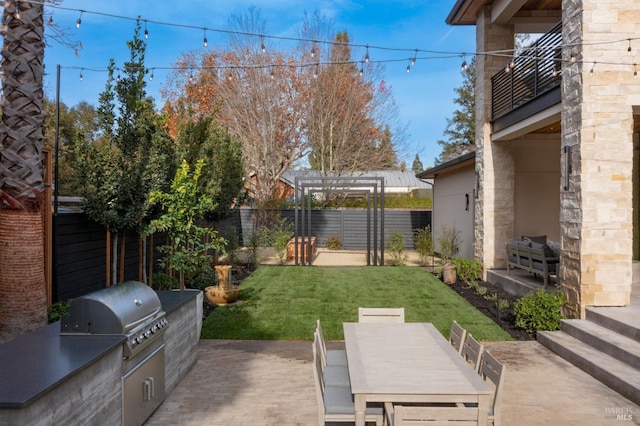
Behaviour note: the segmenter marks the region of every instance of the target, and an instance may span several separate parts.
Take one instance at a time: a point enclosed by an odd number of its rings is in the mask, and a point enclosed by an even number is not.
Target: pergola
[[[294,181],[295,226],[294,245],[294,265],[305,265],[305,259],[307,265],[312,265],[313,260],[311,255],[312,251],[311,234],[312,225],[311,214],[311,201],[315,193],[337,193],[362,194],[366,197],[367,221],[367,265],[371,265],[373,256],[373,266],[384,265],[384,178],[380,177],[320,177],[306,178],[296,177]],[[305,252],[310,256],[304,256],[300,259],[298,240],[307,245]]]

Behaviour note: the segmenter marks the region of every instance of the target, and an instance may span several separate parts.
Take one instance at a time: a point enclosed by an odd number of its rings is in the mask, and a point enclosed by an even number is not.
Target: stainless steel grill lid
[[[161,313],[161,303],[155,291],[145,284],[137,281],[126,281],[115,285],[71,300],[69,313],[61,318],[61,334],[127,334],[135,328],[157,316]]]

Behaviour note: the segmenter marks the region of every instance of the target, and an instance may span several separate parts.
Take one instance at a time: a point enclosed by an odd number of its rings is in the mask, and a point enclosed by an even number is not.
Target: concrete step
[[[610,356],[631,366],[640,367],[640,342],[615,332],[609,329],[590,321],[574,319],[570,319],[561,321],[561,330],[573,337],[601,351]]]
[[[640,370],[630,365],[602,352],[586,343],[575,338],[562,331],[539,331],[536,339],[542,344],[574,365],[580,368],[606,385],[635,403],[640,405]]]
[[[634,340],[640,343],[640,305],[632,305],[624,307],[586,307],[586,319]]]

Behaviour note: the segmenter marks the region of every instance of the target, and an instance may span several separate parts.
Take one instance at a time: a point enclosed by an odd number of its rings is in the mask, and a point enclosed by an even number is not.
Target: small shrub
[[[341,250],[342,246],[341,239],[339,235],[335,235],[327,238],[326,243],[326,245],[327,249],[332,250]]]
[[[395,232],[391,237],[388,248],[390,253],[390,264],[393,266],[400,266],[405,265],[407,260],[408,256],[404,251],[404,238],[401,232]]]
[[[446,260],[450,260],[454,258],[458,255],[461,242],[461,232],[455,227],[455,223],[451,227],[445,226],[442,229],[438,240],[440,247],[440,255]]]
[[[157,272],[153,274],[152,285],[153,290],[170,290],[180,288],[179,280],[175,277],[173,277],[163,272]]]
[[[456,268],[457,277],[463,281],[467,283],[474,282],[478,281],[481,277],[482,270],[482,266],[480,262],[476,259],[469,259],[457,257],[451,261]]]
[[[561,308],[568,303],[563,293],[558,290],[549,293],[539,288],[535,293],[530,293],[518,300],[514,306],[514,313],[516,320],[516,325],[531,334],[543,330],[558,330],[560,327],[560,321],[563,317],[561,312]]]
[[[294,234],[294,227],[291,222],[283,218],[284,219],[279,220],[273,230],[270,236],[271,244],[276,250],[278,256],[279,264],[284,264],[287,257],[287,246]]]
[[[227,243],[226,245],[227,259],[231,264],[235,264],[238,262],[237,251],[240,245],[238,233],[236,228],[232,226],[225,229],[222,236]]]
[[[488,290],[488,288],[483,286],[478,286],[475,290],[476,294],[483,296],[487,294]]]
[[[263,235],[264,231],[262,227],[254,230],[249,237],[249,252],[250,250],[248,261],[251,265],[257,266],[260,260],[258,251],[261,245],[263,239]]]
[[[497,307],[499,311],[503,311],[509,309],[510,305],[509,301],[505,299],[498,299],[497,303]]]
[[[418,228],[413,230],[413,238],[414,246],[419,255],[420,259],[420,265],[424,266],[428,264],[428,257],[433,256],[434,248],[433,237],[430,226],[426,226],[423,228]]]
[[[60,301],[52,304],[48,309],[48,322],[51,323],[58,321],[65,314],[69,312],[70,308],[70,299],[65,301]]]

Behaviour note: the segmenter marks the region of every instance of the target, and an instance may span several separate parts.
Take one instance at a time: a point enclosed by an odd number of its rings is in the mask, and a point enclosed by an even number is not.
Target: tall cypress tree
[[[464,154],[475,150],[475,75],[476,71],[475,66],[476,63],[475,58],[461,71],[463,78],[462,85],[454,90],[457,96],[454,101],[460,108],[455,110],[452,118],[447,119],[447,126],[444,132],[445,140],[437,140],[438,144],[442,147],[442,152],[435,161],[437,165]]]

